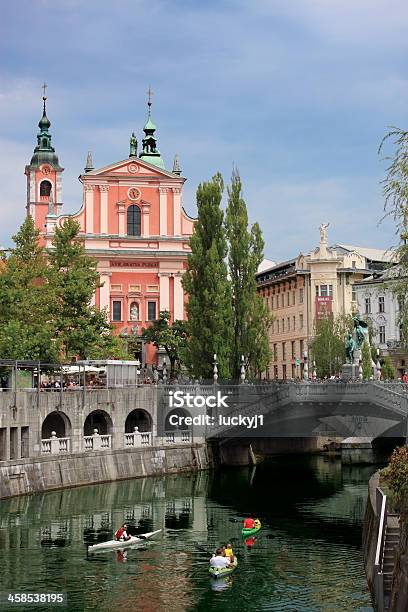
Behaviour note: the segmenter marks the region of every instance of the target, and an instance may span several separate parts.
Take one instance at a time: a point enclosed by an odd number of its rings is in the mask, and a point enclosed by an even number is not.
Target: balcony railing
[[[58,438],[55,435],[50,438],[41,440],[41,454],[62,454],[70,452],[70,437]]]
[[[84,436],[84,445],[85,451],[107,450],[112,448],[112,444],[111,435],[100,435],[99,433],[95,433],[90,436]]]
[[[152,432],[135,432],[131,433],[124,433],[124,442],[125,448],[131,448],[152,445]]]

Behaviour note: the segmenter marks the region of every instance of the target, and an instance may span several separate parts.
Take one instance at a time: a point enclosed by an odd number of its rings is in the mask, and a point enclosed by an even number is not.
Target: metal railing
[[[387,521],[387,498],[383,491],[377,486],[376,493],[376,502],[377,516],[379,516],[379,527],[378,531],[376,553],[374,565],[374,574],[373,578],[374,582],[374,588],[376,608],[377,612],[384,612],[384,575],[383,571],[384,551]]]

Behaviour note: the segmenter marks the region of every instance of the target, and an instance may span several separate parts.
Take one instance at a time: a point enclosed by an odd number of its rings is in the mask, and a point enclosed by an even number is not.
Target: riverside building
[[[148,115],[140,152],[135,134],[131,136],[128,157],[101,168],[94,168],[91,152],[88,154],[85,170],[78,178],[83,187],[82,202],[75,213],[65,215],[62,194],[63,170],[51,142],[50,123],[46,113],[46,98],[44,90],[42,117],[40,121],[36,147],[30,162],[25,169],[27,180],[27,215],[31,215],[40,231],[43,244],[50,248],[56,227],[60,227],[68,217],[79,222],[87,253],[97,259],[101,285],[93,297],[96,307],[107,309],[112,324],[123,337],[140,337],[141,329],[157,318],[161,310],[170,311],[172,321],[185,318],[185,297],[182,286],[182,276],[186,267],[194,221],[185,211],[182,205],[183,186],[186,179],[182,178],[177,155],[171,171],[167,169],[157,146],[156,129],[151,116],[151,102],[149,89]],[[135,356],[144,364],[157,363],[157,351],[152,345],[147,345],[140,339],[136,344]]]
[[[308,354],[308,345],[314,333],[316,319],[329,315],[349,314],[358,309],[356,289],[356,283],[373,274],[374,271],[382,270],[390,258],[390,254],[383,250],[340,244],[328,247],[327,224],[321,224],[320,229],[320,244],[307,255],[300,253],[297,257],[262,270],[257,275],[258,292],[262,296],[273,316],[274,320],[269,332],[269,337],[272,359],[262,377],[269,379],[292,379],[303,377],[305,358]],[[309,376],[312,376],[312,365],[309,363]]]

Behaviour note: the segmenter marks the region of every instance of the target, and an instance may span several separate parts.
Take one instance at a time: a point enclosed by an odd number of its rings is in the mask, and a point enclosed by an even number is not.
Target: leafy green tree
[[[248,217],[246,204],[242,196],[242,183],[238,172],[234,171],[231,180],[231,186],[227,188],[228,196],[225,225],[228,244],[228,266],[231,285],[233,338],[231,348],[231,373],[234,378],[238,378],[240,372],[241,356],[246,355],[250,369],[253,375],[265,369],[271,358],[268,335],[268,330],[272,322],[269,312],[257,291],[256,274],[259,265],[263,258],[264,240],[259,226],[256,222],[250,230],[248,226]]]
[[[158,319],[154,321],[150,327],[142,329],[142,336],[147,343],[152,343],[156,348],[164,347],[170,363],[170,378],[175,378],[176,367],[181,361],[181,356],[185,350],[187,335],[187,330],[186,321],[177,320],[170,324],[170,313],[167,311],[160,311]]]
[[[212,378],[213,366],[213,354],[217,354],[219,376],[227,379],[230,375],[230,351],[232,331],[231,293],[226,264],[227,246],[223,222],[224,214],[221,208],[222,193],[224,188],[221,174],[216,174],[211,181],[201,183],[197,190],[197,200],[198,216],[190,242],[191,252],[188,258],[188,267],[183,279],[183,286],[188,295],[187,311],[189,340],[186,351],[186,361],[188,366],[197,377]]]
[[[394,380],[396,377],[396,371],[394,367],[390,356],[385,356],[382,362],[381,369],[381,375],[383,380]]]
[[[79,238],[80,224],[72,219],[67,219],[62,227],[56,229],[49,256],[49,283],[53,287],[57,298],[54,315],[55,319],[56,337],[61,348],[61,355],[63,359],[71,359],[77,356],[83,359],[90,358],[98,358],[119,350],[120,341],[113,337],[113,330],[108,321],[106,310],[100,310],[91,305],[91,300],[96,288],[100,286],[97,269],[97,261],[86,254],[83,240]]]
[[[3,256],[0,269],[0,358],[40,360],[51,362],[57,361],[59,356],[59,344],[55,334],[54,310],[56,301],[53,287],[47,281],[47,263],[44,249],[39,243],[39,230],[35,228],[32,217],[28,216],[13,239],[15,245],[7,259]]]
[[[351,315],[340,315],[336,317],[330,316],[316,320],[314,336],[310,345],[311,357],[316,363],[317,376],[320,378],[337,374],[341,372],[342,367],[346,360],[345,339],[348,332],[352,332],[353,324]]]
[[[361,352],[362,360],[363,380],[369,380],[372,378],[373,374],[372,361],[372,357],[370,347],[367,341],[364,341]]]
[[[408,243],[408,132],[394,126],[384,137],[379,148],[379,152],[383,151],[385,144],[391,141],[393,146],[393,154],[386,157],[389,164],[383,186],[385,216],[391,216],[394,220],[399,241],[394,251],[393,264],[398,264],[390,274],[390,280],[385,284],[399,303],[398,322],[400,329],[400,339],[406,349],[408,348]]]

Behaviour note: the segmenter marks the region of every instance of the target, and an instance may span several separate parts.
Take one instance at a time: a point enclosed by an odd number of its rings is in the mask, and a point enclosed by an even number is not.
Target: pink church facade
[[[85,171],[79,178],[83,188],[82,204],[77,212],[69,215],[63,213],[62,188],[62,168],[51,142],[50,123],[46,115],[44,98],[44,112],[39,124],[38,142],[30,163],[25,170],[27,178],[27,213],[33,217],[46,247],[50,247],[56,227],[61,226],[69,216],[79,222],[87,253],[97,259],[101,285],[93,299],[96,306],[107,310],[111,322],[122,336],[135,338],[158,317],[161,310],[169,310],[172,321],[185,318],[186,297],[183,291],[182,280],[190,250],[189,239],[192,234],[194,221],[182,208],[183,185],[186,179],[181,176],[176,158],[172,171],[166,170],[158,149],[149,107],[148,120],[145,126],[141,153],[137,155],[137,141],[133,134],[130,140],[130,153],[127,158],[99,169],[94,168],[89,153]],[[140,340],[136,354],[144,364],[157,364],[157,350]]]

